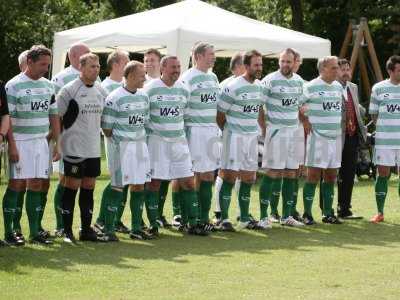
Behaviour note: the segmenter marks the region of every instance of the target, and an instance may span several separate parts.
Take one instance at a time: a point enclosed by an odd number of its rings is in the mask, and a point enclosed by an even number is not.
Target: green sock
[[[117,210],[115,218],[115,224],[123,223],[122,222],[122,218],[126,204],[128,195],[129,185],[124,186],[121,199],[120,202],[117,208]]]
[[[116,215],[118,208],[121,204],[121,203],[123,196],[123,191],[119,191],[115,189],[111,188],[110,192],[109,193],[109,197],[105,198],[106,202],[104,214],[104,224],[105,232],[108,233],[114,233],[115,231],[115,223]]]
[[[17,192],[14,191],[8,188],[7,188],[3,198],[3,204],[2,202],[3,207],[4,229],[5,238],[6,238],[13,233],[13,222],[17,201]]]
[[[206,181],[201,181],[200,185],[199,194],[200,215],[200,223],[204,224],[209,222],[209,212],[211,207],[212,191],[212,182]]]
[[[110,197],[111,192],[112,188],[111,187],[111,183],[109,183],[105,188],[103,191],[101,200],[99,214],[97,219],[96,222],[97,223],[101,225],[104,225],[105,221],[105,212],[108,201],[107,199]]]
[[[222,220],[226,220],[230,217],[228,213],[231,200],[232,190],[234,184],[229,182],[225,180],[223,180],[223,181],[219,195],[220,206],[221,210],[221,216]]]
[[[163,216],[163,212],[164,206],[168,192],[169,186],[170,181],[166,180],[162,180],[160,186],[159,196],[158,203],[158,215],[159,217]]]
[[[196,191],[192,190],[183,190],[182,192],[182,196],[185,200],[185,202],[188,214],[188,221],[189,225],[193,226],[197,224],[198,218],[198,204],[197,195]]]
[[[156,221],[158,217],[158,201],[159,197],[158,192],[150,191],[147,190],[145,194],[145,201],[147,213],[147,216],[151,227],[158,227],[157,221]]]
[[[323,215],[326,216],[331,216],[332,214],[333,208],[334,188],[334,183],[332,182],[323,182]]]
[[[292,213],[295,214],[297,211],[298,192],[299,188],[299,178],[295,178],[294,184],[293,197],[293,205],[292,209],[293,209]]]
[[[13,220],[13,230],[21,233],[21,226],[20,222],[21,220],[23,207],[25,195],[25,191],[21,191],[23,192],[17,192],[17,198],[16,207]]]
[[[181,224],[187,224],[188,222],[188,208],[186,203],[186,199],[184,198],[184,194],[182,190],[178,192],[175,192],[178,194],[177,197],[178,198],[180,203],[181,219]]]
[[[269,203],[270,196],[272,184],[272,178],[266,175],[263,175],[259,190],[259,194],[260,214],[260,220],[264,219],[268,217],[268,213],[267,211]]]
[[[39,213],[39,230],[44,230],[42,226],[42,221],[46,205],[47,201],[47,197],[48,193],[46,190],[46,192],[42,191],[41,194],[41,209]]]
[[[282,178],[272,178],[272,184],[270,202],[271,210],[271,214],[275,214],[278,215],[278,207],[280,194],[282,186]]]
[[[131,225],[132,231],[137,231],[141,230],[141,225],[143,209],[143,205],[145,197],[145,192],[143,191],[139,191],[135,192],[131,191],[130,194],[130,206],[132,219]]]
[[[41,192],[28,190],[26,194],[26,210],[28,218],[29,225],[30,231],[30,238],[34,238],[38,235],[39,227],[39,215],[41,208]]]
[[[388,177],[386,177],[378,176],[376,180],[375,187],[375,194],[378,212],[378,213],[383,214],[384,210],[385,201],[388,189]]]
[[[315,183],[307,182],[304,184],[303,191],[303,197],[304,213],[308,215],[308,216],[312,216],[312,206],[315,194],[316,186],[318,185]]]
[[[294,187],[295,183],[295,179],[291,178],[283,178],[282,189],[282,217],[285,218],[292,216],[293,198]]]
[[[172,191],[172,202],[173,216],[181,215],[181,210],[180,201],[179,196],[180,198],[180,194],[181,193]]]
[[[251,184],[242,181],[240,185],[239,193],[239,197],[240,217],[240,221],[242,222],[246,222],[250,220],[249,217],[250,194],[251,192]]]

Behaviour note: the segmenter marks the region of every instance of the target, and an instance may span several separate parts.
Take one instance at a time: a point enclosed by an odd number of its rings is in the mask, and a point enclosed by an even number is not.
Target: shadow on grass
[[[297,228],[288,228],[277,225],[270,231],[245,231],[233,233],[215,233],[208,237],[194,237],[174,231],[163,230],[159,239],[148,241],[131,241],[128,236],[120,236],[121,240],[119,243],[80,243],[76,246],[63,243],[57,239],[54,245],[47,247],[34,245],[30,245],[20,248],[0,248],[0,270],[18,275],[23,273],[19,267],[55,269],[59,271],[72,272],[80,272],[75,267],[82,265],[101,265],[124,269],[136,269],[141,267],[141,260],[164,260],[184,264],[189,262],[186,255],[197,255],[211,258],[230,257],[235,258],[236,255],[245,253],[267,255],[275,250],[282,250],[306,252],[313,251],[322,247],[333,247],[363,251],[365,246],[392,247],[392,244],[400,242],[400,237],[398,233],[399,225],[387,223],[378,225],[372,224],[365,221],[350,221],[340,225],[326,225],[320,224],[313,227]]]

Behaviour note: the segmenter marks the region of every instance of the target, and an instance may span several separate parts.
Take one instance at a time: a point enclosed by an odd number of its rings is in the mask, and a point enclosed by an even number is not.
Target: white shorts
[[[305,134],[304,127],[302,123],[300,123],[295,133],[296,141],[297,144],[298,142],[298,145],[296,145],[296,151],[298,151],[298,155],[296,155],[299,159],[299,165],[301,166],[305,164],[306,143],[305,138]]]
[[[49,176],[49,146],[46,138],[39,138],[41,139],[24,140],[20,141],[16,141],[16,146],[18,151],[19,157],[19,161],[16,163],[10,163],[9,168],[9,173],[10,179],[27,179],[42,178],[47,179]]]
[[[189,126],[186,131],[189,148],[193,166],[193,171],[201,173],[206,172],[210,172],[214,171],[220,167],[221,145],[221,141],[220,132],[219,128],[215,127],[197,127]]]
[[[194,176],[192,169],[192,163],[188,145],[186,139],[176,142],[168,142],[159,136],[151,135],[148,138],[148,149],[150,157],[151,173],[151,177],[155,179],[168,180],[190,177]]]
[[[307,138],[306,157],[306,161],[305,165],[308,167],[312,167],[324,169],[336,168],[340,168],[341,164],[342,148],[341,136],[339,136],[335,139],[328,139],[311,132]]]
[[[303,138],[299,137],[298,127],[285,127],[281,128],[271,127],[267,127],[264,145],[264,150],[262,164],[262,168],[283,170],[284,169],[292,169],[294,170],[299,168],[300,162],[304,157],[304,134]]]
[[[125,141],[117,143],[108,138],[106,139],[107,147],[107,158],[108,166],[111,178],[111,185],[114,187],[122,187],[129,184],[136,185],[140,185],[150,181],[150,163],[148,150],[145,141]]]
[[[375,165],[388,166],[400,166],[400,149],[378,149],[374,149],[373,161]]]
[[[233,132],[228,129],[223,130],[223,139],[222,154],[221,169],[225,169],[237,171],[243,170],[246,171],[258,171],[258,141],[257,139],[258,133],[252,134],[242,134]]]

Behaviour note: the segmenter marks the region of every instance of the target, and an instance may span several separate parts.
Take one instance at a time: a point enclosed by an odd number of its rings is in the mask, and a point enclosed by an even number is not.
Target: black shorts
[[[101,161],[100,157],[96,158],[81,158],[72,156],[68,156],[63,159],[64,167],[64,175],[67,176],[77,178],[90,177],[94,178],[99,176],[101,173]]]

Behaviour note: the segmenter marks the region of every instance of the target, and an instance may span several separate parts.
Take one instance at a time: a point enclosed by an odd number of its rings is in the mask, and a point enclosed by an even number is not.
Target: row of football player
[[[132,159],[129,170],[124,170],[125,160],[121,167],[110,168],[112,182],[103,193],[102,208],[97,224],[103,240],[115,240],[115,215],[121,200],[110,204],[110,200],[121,199],[122,189],[127,183],[131,185],[131,208],[137,207],[141,209],[140,203],[146,203],[151,226],[148,232],[142,230],[140,211],[132,212],[138,218],[132,222],[131,238],[150,238],[158,233],[157,219],[163,223],[162,213],[158,212],[160,183],[164,180],[180,178],[177,182],[180,191],[176,193],[175,204],[179,203],[181,219],[180,228],[194,234],[204,235],[215,227],[207,221],[211,202],[211,184],[218,161],[206,157],[208,142],[218,135],[218,130],[213,130],[216,121],[224,133],[222,164],[220,174],[223,179],[220,194],[222,220],[219,227],[223,230],[234,230],[227,216],[233,180],[240,175],[239,203],[241,210],[239,228],[269,228],[271,224],[266,215],[266,208],[277,192],[271,190],[278,186],[282,191],[284,205],[282,224],[292,226],[302,226],[293,216],[294,192],[296,188],[296,170],[302,161],[290,154],[304,149],[304,139],[298,126],[299,98],[314,109],[300,110],[306,130],[312,138],[307,139],[307,148],[311,149],[312,157],[307,153],[308,178],[304,189],[305,224],[313,224],[310,204],[321,169],[325,169],[324,196],[324,220],[328,223],[339,223],[332,213],[333,185],[337,169],[340,165],[341,106],[343,87],[336,82],[339,61],[334,57],[326,57],[318,62],[320,77],[303,87],[303,82],[293,71],[296,53],[289,48],[280,55],[280,70],[266,77],[261,85],[255,80],[261,77],[262,65],[261,56],[256,50],[243,55],[244,74],[235,76],[223,89],[220,102],[212,96],[219,88],[215,75],[209,71],[215,60],[213,46],[201,42],[195,46],[193,53],[195,65],[178,80],[180,73],[179,62],[176,57],[165,57],[161,62],[161,78],[150,82],[142,93],[139,89],[145,80],[145,70],[139,62],[131,62],[124,67],[125,83],[108,96],[103,114],[103,128],[110,144],[124,144],[118,151],[120,163],[122,155],[140,149],[144,152],[148,151],[150,157],[161,148],[168,155],[159,162],[155,159],[137,161],[137,155],[128,155],[127,159]],[[93,181],[99,169],[99,159],[92,160],[79,153],[80,160],[72,160],[67,157],[77,157],[76,153],[68,153],[69,149],[63,149],[64,177],[57,189],[57,193],[61,194],[61,205],[56,205],[62,213],[65,239],[73,242],[71,204],[79,187],[86,197],[80,201],[82,223],[81,240],[98,238],[90,226],[88,213],[82,207],[88,202],[87,211],[93,208]],[[76,136],[82,132],[78,121],[81,115],[75,116],[71,126],[65,128],[65,119],[70,118],[72,103],[77,101],[69,96],[84,86],[88,90],[83,99],[94,89],[100,91],[92,96],[98,100],[105,94],[96,82],[99,66],[95,54],[80,55],[80,77],[78,70],[75,81],[78,88],[71,83],[57,95],[57,103],[61,104],[60,114],[64,122],[64,136]],[[248,213],[248,205],[251,185],[255,178],[254,139],[258,133],[258,125],[264,127],[262,106],[266,97],[267,127],[264,166],[268,171],[263,180],[261,195],[261,220],[254,225]],[[130,137],[124,135],[122,124],[126,110],[135,115],[135,104],[118,111],[119,93],[129,92],[133,104],[147,97],[151,133],[145,144],[142,138],[144,131],[128,129]],[[137,173],[148,175],[147,169],[151,169],[151,182],[145,193],[141,180],[145,182],[150,178],[138,178]],[[193,158],[173,158],[176,150],[169,147],[179,145],[178,152],[190,152]],[[187,135],[183,131],[184,125],[182,116],[179,112],[188,107],[189,113],[186,119]],[[105,128],[115,123],[120,125],[120,140],[114,137],[113,127]],[[134,127],[144,127],[144,120],[136,117],[137,123],[127,122]],[[177,103],[179,113],[165,114],[165,108],[176,108]],[[280,153],[283,149],[288,153],[275,160],[273,153]],[[108,212],[113,212],[112,216],[108,216],[108,226],[103,227],[101,215],[105,226]],[[58,82],[67,76],[55,76],[54,83]],[[270,143],[276,135],[280,136],[277,143]],[[278,101],[289,98],[285,92],[296,101]],[[152,102],[156,108],[152,123]],[[120,120],[114,118],[116,112],[122,113]],[[101,123],[94,119],[94,130]],[[166,103],[167,107],[160,108],[159,101]],[[91,136],[83,136],[86,143],[91,140]],[[141,166],[132,173],[132,166]],[[99,108],[89,113],[99,114]],[[109,166],[116,162],[108,158]],[[389,75],[394,72],[388,64]],[[122,182],[114,182],[119,177],[123,178]],[[250,102],[256,109],[248,109]],[[280,111],[274,107],[281,103]],[[139,105],[141,115],[144,107]],[[83,49],[85,45],[74,45]],[[116,153],[112,145],[110,152]],[[278,116],[283,111],[286,116]],[[122,141],[130,141],[126,146]],[[326,128],[326,121],[331,124]],[[211,111],[211,118],[207,115]]]

